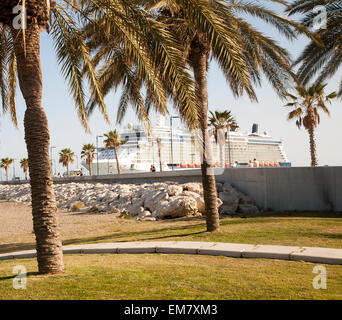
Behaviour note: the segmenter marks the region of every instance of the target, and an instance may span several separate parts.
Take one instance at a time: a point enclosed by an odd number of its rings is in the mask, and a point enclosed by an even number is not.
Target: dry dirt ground
[[[27,249],[31,248],[35,240],[33,232],[33,225],[31,207],[28,205],[20,203],[4,202],[0,202],[0,253],[7,252],[11,249],[16,250]],[[114,214],[81,214],[59,211],[59,219],[61,235],[63,239],[70,239],[77,238],[81,235],[88,235],[97,234],[102,231],[106,231],[106,226],[121,223],[123,219],[118,219]]]
[[[11,236],[15,234],[32,234],[33,228],[32,215],[30,206],[24,204],[18,203],[0,202],[0,239],[2,238]],[[117,222],[117,217],[112,214],[81,214],[59,211],[59,220],[62,232],[71,235],[79,232],[75,226],[76,225],[83,224],[84,226],[88,225],[91,230],[92,226],[101,222],[106,223]]]

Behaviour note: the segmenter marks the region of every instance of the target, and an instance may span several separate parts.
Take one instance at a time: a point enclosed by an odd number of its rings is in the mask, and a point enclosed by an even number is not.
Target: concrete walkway
[[[123,253],[139,254],[144,253],[186,254],[192,254],[233,257],[238,258],[258,258],[303,261],[315,263],[342,265],[342,249],[307,247],[284,246],[268,245],[259,245],[228,243],[172,241],[156,241],[154,242],[134,242],[102,243],[64,246],[63,251],[64,254],[84,254]],[[25,251],[0,254],[0,260],[31,258],[36,257],[36,250]]]

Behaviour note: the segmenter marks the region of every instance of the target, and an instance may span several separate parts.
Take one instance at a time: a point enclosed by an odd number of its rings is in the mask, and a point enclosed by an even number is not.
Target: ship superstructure
[[[165,118],[159,117],[157,125],[151,128],[151,134],[147,135],[143,127],[139,125],[128,124],[126,128],[120,133],[121,138],[127,141],[118,150],[118,156],[121,172],[148,172],[153,164],[158,172],[162,163],[162,171],[177,170],[188,168],[199,168],[201,163],[200,140],[195,132],[190,132],[184,128],[180,127],[174,127],[165,125]],[[237,162],[242,165],[247,165],[250,160],[257,159],[261,165],[274,166],[289,165],[287,157],[283,148],[283,142],[279,139],[274,139],[266,133],[258,134],[258,125],[253,125],[253,129],[251,133],[242,133],[238,131],[230,131],[226,133],[224,147],[220,148],[212,134],[210,136],[214,166],[224,166],[228,167]],[[98,148],[98,160],[96,156],[92,166],[93,174],[105,175],[117,173],[115,155],[114,150],[101,148]],[[88,165],[82,161],[83,166],[88,169]],[[223,157],[224,165],[222,162],[221,152],[223,152]]]

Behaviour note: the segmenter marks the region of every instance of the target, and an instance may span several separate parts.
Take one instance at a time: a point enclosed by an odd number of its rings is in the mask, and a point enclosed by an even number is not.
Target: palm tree
[[[263,73],[281,97],[286,97],[286,87],[294,78],[291,70],[289,53],[273,40],[258,31],[238,14],[248,14],[259,19],[276,28],[279,33],[290,39],[294,39],[299,31],[311,36],[307,29],[301,25],[258,4],[247,1],[191,0],[184,1],[180,0],[171,1],[149,0],[140,0],[141,4],[155,14],[156,20],[164,23],[180,44],[184,48],[185,58],[193,73],[196,85],[195,89],[198,103],[198,116],[202,142],[201,152],[202,156],[202,178],[206,211],[207,231],[219,231],[219,219],[215,178],[210,163],[210,154],[207,159],[208,134],[208,109],[207,76],[209,57],[215,59],[223,72],[235,96],[246,94],[251,100],[257,100],[253,86],[261,83],[261,74]],[[148,107],[154,104],[155,100],[153,96],[148,96]],[[108,86],[113,81],[113,77],[109,77],[106,82]],[[270,0],[272,2],[286,4],[286,1]],[[165,73],[166,88],[168,86],[167,72]]]
[[[88,164],[89,168],[89,175],[92,176],[92,163],[94,159],[95,155],[96,147],[92,144],[84,144],[81,153],[81,158],[86,158],[86,163]]]
[[[23,170],[25,175],[25,179],[27,180],[28,176],[28,174],[27,176],[29,166],[28,161],[28,159],[26,158],[24,158],[20,160],[20,165]]]
[[[160,168],[160,172],[162,172],[163,171],[162,166],[161,150],[162,148],[162,142],[161,138],[157,137],[159,138],[156,138],[157,145],[158,149],[158,155]]]
[[[0,163],[0,167],[3,168],[4,168],[6,175],[6,181],[8,181],[8,172],[9,166],[13,163],[13,159],[11,159],[7,157],[8,158],[2,158]]]
[[[215,139],[216,143],[220,144],[219,145],[220,151],[220,161],[221,167],[224,167],[225,165],[223,150],[224,145],[227,138],[227,132],[224,132],[223,139],[224,137],[223,143],[222,143],[221,139],[218,138],[218,134],[219,130],[222,130],[227,129],[229,135],[229,131],[234,131],[239,127],[236,122],[235,118],[231,115],[231,111],[226,110],[221,112],[216,110],[214,112],[210,111],[209,124],[207,125],[213,127],[213,132]]]
[[[69,178],[69,164],[74,162],[74,156],[75,156],[74,152],[71,151],[71,149],[67,148],[64,149],[63,148],[59,154],[59,163],[62,163],[63,166],[66,167],[67,171],[67,175]]]
[[[316,77],[314,84],[318,85],[334,75],[342,64],[341,46],[342,38],[341,20],[342,10],[342,4],[340,0],[326,0],[322,1],[310,0],[295,0],[288,11],[289,15],[296,14],[305,14],[302,23],[309,27],[313,26],[318,16],[321,12],[318,10],[314,10],[317,5],[324,5],[327,15],[326,25],[318,29],[315,33],[316,38],[319,38],[324,45],[312,41],[308,44],[294,64],[300,66],[297,73],[302,85],[306,85]],[[338,95],[342,96],[342,78],[341,80]]]
[[[118,150],[119,147],[127,142],[127,140],[121,140],[120,137],[119,133],[115,130],[114,131],[110,131],[108,134],[104,134],[104,135],[107,139],[104,140],[104,145],[106,149],[112,149],[114,150],[117,166],[117,171],[119,175],[120,173],[120,168],[117,150]]]
[[[100,19],[112,27],[108,30],[102,29],[101,34],[112,38],[121,37],[126,45],[128,58],[137,62],[150,82],[150,87],[154,87],[156,93],[161,91],[155,70],[161,65],[171,73],[174,85],[180,89],[179,93],[185,106],[190,109],[195,106],[191,86],[190,76],[184,70],[180,49],[175,46],[168,33],[164,31],[161,25],[156,23],[132,1],[120,0],[87,0],[77,1],[61,0],[57,2],[46,0],[2,0],[0,4],[0,92],[3,110],[10,112],[13,122],[17,125],[15,102],[16,77],[18,77],[20,89],[26,102],[26,109],[24,121],[25,133],[28,154],[32,200],[32,210],[36,240],[38,267],[39,273],[59,273],[64,271],[62,248],[58,227],[57,210],[51,173],[51,166],[49,154],[50,138],[47,118],[42,103],[42,76],[40,60],[40,31],[48,30],[54,42],[58,60],[64,76],[68,83],[80,119],[85,128],[89,131],[85,109],[86,105],[84,87],[85,82],[91,86],[92,99],[100,109],[109,124],[109,120],[95,70],[83,32],[84,22],[95,21],[94,28],[101,28],[96,22]],[[13,9],[19,2],[26,9],[27,17],[26,24],[17,22],[20,17],[13,14]],[[159,61],[150,59],[144,51],[147,43],[154,46],[156,52],[165,58]],[[150,34],[155,35],[151,39]]]
[[[322,111],[328,115],[330,115],[329,109],[326,107],[326,103],[331,103],[331,99],[335,99],[337,95],[336,92],[333,92],[328,95],[325,95],[324,90],[327,84],[322,84],[318,85],[313,85],[309,88],[301,87],[296,87],[295,90],[299,97],[289,94],[288,93],[288,97],[294,101],[285,105],[294,109],[289,113],[288,118],[289,120],[296,119],[296,124],[300,130],[302,125],[308,131],[310,140],[311,166],[314,167],[318,165],[316,150],[315,134],[315,130],[320,122],[320,116],[319,112]]]

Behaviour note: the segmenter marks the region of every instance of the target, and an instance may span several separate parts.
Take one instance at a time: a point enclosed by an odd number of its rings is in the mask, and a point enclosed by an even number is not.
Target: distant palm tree
[[[1,159],[0,166],[2,168],[4,168],[6,175],[6,181],[8,181],[8,172],[9,166],[13,163],[13,159],[11,159],[7,157],[8,158],[5,158]]]
[[[226,110],[221,112],[216,110],[215,112],[210,111],[209,123],[208,125],[212,127],[213,127],[213,132],[215,139],[216,143],[219,143],[220,155],[220,161],[221,167],[224,167],[224,163],[223,146],[226,145],[218,142],[220,142],[218,138],[218,130],[223,130],[225,129],[234,131],[239,127],[235,119],[231,114],[231,111]],[[226,131],[224,134],[224,141],[226,141],[228,133]]]
[[[91,177],[92,175],[92,163],[94,159],[95,155],[96,147],[92,144],[84,144],[81,153],[81,158],[86,158],[86,163],[88,164],[89,168],[89,173]]]
[[[160,167],[160,172],[162,172],[163,171],[162,166],[161,150],[162,148],[162,142],[161,138],[157,137],[156,139],[158,150],[159,163]]]
[[[310,81],[316,77],[314,83],[317,85],[336,74],[342,64],[341,52],[342,34],[341,22],[342,12],[342,4],[341,0],[295,0],[288,11],[289,15],[298,14],[305,14],[301,22],[305,25],[309,27],[313,26],[315,21],[319,22],[320,10],[314,10],[316,6],[323,5],[327,14],[326,24],[318,29],[315,33],[316,38],[319,38],[324,45],[321,45],[314,40],[309,43],[295,62],[299,67],[297,74],[300,81],[305,85]],[[339,97],[342,95],[342,80],[338,92]]]
[[[28,177],[27,175],[29,166],[28,161],[28,159],[26,158],[24,158],[20,160],[20,165],[23,170],[25,175],[25,176],[26,181]]]
[[[316,167],[318,164],[316,150],[315,134],[315,130],[320,122],[320,118],[319,111],[322,111],[328,115],[331,115],[327,107],[326,108],[326,103],[331,103],[331,99],[337,98],[337,93],[333,92],[328,95],[325,95],[324,90],[327,84],[322,84],[318,85],[313,85],[309,88],[301,87],[296,87],[295,89],[299,97],[289,94],[288,93],[288,97],[294,101],[289,103],[285,106],[290,107],[295,109],[289,113],[288,118],[289,120],[296,119],[296,124],[300,130],[302,124],[307,131],[308,131],[310,140],[311,166]]]
[[[59,154],[59,163],[63,163],[61,164],[66,167],[67,171],[67,175],[69,178],[69,164],[74,162],[74,156],[75,156],[74,152],[71,151],[71,149],[67,148],[64,149],[63,148]]]
[[[104,145],[106,149],[113,149],[115,153],[116,160],[117,166],[117,171],[119,175],[120,173],[120,167],[117,150],[118,150],[119,147],[127,142],[127,140],[121,140],[120,137],[119,133],[115,130],[114,131],[110,131],[108,134],[104,134],[104,136],[108,139],[104,140]]]

